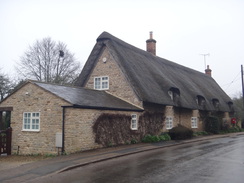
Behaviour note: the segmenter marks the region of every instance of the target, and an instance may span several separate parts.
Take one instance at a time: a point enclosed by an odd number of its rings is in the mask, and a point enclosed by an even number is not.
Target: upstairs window
[[[230,110],[233,110],[233,102],[229,101],[228,104]]]
[[[23,130],[26,131],[39,131],[40,129],[40,113],[38,112],[25,112],[23,115]]]
[[[99,90],[104,90],[109,89],[109,77],[107,76],[103,76],[101,77],[95,77],[94,80],[94,89]]]
[[[218,99],[212,99],[212,104],[213,104],[215,108],[219,108],[219,104],[220,104]]]
[[[169,96],[170,96],[171,100],[177,100],[175,99],[179,98],[180,94],[180,90],[178,88],[172,87],[171,87],[168,92]]]
[[[206,102],[205,98],[202,96],[198,95],[196,101],[199,106],[205,106]]]
[[[131,129],[133,130],[137,130],[138,129],[137,116],[136,114],[132,114],[131,119]]]

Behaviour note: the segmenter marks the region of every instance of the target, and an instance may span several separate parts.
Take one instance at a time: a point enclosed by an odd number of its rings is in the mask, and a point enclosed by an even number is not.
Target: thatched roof
[[[97,38],[97,42],[94,47],[80,75],[76,85],[83,87],[89,78],[90,74],[103,50],[106,47],[121,69],[140,100],[144,102],[194,109],[213,111],[230,111],[230,104],[232,104],[230,97],[223,91],[213,78],[208,75],[175,63],[171,61],[155,56],[150,53],[135,47],[117,38],[106,32],[104,32]],[[172,101],[168,91],[173,91],[176,95]],[[198,99],[205,99],[204,105],[200,105]],[[216,101],[220,104],[216,106],[212,102]]]

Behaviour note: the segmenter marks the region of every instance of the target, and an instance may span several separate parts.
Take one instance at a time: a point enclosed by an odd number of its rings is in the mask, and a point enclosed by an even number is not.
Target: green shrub
[[[193,137],[193,131],[190,129],[183,126],[179,124],[178,126],[173,128],[169,130],[169,134],[171,138],[171,139],[176,140],[188,139]]]
[[[202,132],[195,132],[194,131],[193,136],[200,136],[207,135],[209,134],[205,131],[200,131]]]
[[[220,131],[220,123],[218,117],[212,116],[210,116],[206,118],[205,123],[205,131],[215,134],[218,134]]]
[[[132,139],[131,142],[131,144],[135,144],[138,143],[136,139]]]
[[[171,140],[170,136],[166,133],[164,134],[162,134],[158,136],[158,135],[153,136],[149,134],[145,136],[142,140],[142,142],[147,143],[153,143],[158,142]]]
[[[171,140],[171,138],[169,134],[167,133],[162,133],[159,137],[163,138],[164,140],[162,141],[167,141]]]

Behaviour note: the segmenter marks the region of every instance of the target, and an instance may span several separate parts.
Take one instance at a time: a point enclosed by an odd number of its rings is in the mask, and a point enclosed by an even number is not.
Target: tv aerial
[[[206,53],[208,54],[199,54],[202,55],[204,58],[204,69],[206,69],[206,56],[210,56],[210,53]]]

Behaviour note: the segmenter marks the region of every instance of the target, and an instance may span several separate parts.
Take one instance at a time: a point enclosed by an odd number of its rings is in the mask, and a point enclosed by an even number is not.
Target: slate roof
[[[105,46],[118,64],[140,100],[144,102],[160,104],[186,108],[213,111],[217,110],[219,111],[229,111],[231,110],[228,104],[232,104],[230,97],[225,93],[212,77],[198,71],[186,67],[165,59],[155,56],[148,52],[133,46],[121,40],[106,32],[104,32],[97,38],[97,42],[94,47],[80,75],[76,85],[83,87],[89,78],[91,72],[104,48]],[[175,88],[180,91],[180,96],[177,101],[171,99],[168,92],[171,88]],[[196,101],[199,95],[205,99],[205,106],[200,106]],[[217,99],[219,102],[219,107],[216,109],[212,103],[213,99]]]
[[[51,84],[32,81],[32,83],[57,96],[72,104],[73,107],[84,108],[110,110],[132,111],[141,111],[143,110],[114,96],[104,91],[101,91],[89,89],[78,87],[73,87]]]

